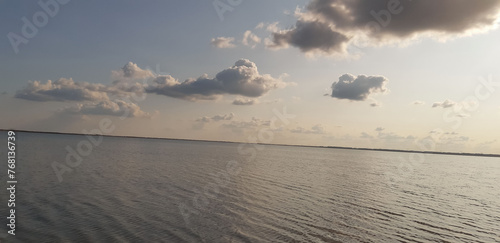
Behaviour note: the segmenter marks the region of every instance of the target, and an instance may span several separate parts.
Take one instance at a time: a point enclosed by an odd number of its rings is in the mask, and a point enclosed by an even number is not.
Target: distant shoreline
[[[296,147],[326,148],[339,149],[370,151],[389,152],[408,153],[432,154],[443,155],[469,156],[482,157],[495,157],[500,158],[500,154],[469,153],[449,152],[427,151],[406,150],[398,149],[388,149],[366,148],[349,147],[335,146],[325,146],[303,145],[281,144],[276,144],[258,143],[256,144],[263,145],[287,146]],[[11,131],[29,133],[53,134],[60,135],[73,135],[84,136],[88,135],[93,136],[97,136],[121,138],[130,138],[153,139],[163,140],[186,141],[207,142],[228,143],[239,144],[243,142],[226,141],[206,140],[190,139],[172,138],[148,137],[132,136],[108,135],[92,134],[72,133],[54,132],[40,131],[36,131],[13,129],[0,129],[0,131]]]

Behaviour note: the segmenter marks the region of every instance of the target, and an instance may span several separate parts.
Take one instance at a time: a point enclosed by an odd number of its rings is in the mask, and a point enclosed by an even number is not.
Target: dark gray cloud
[[[356,77],[350,74],[345,74],[339,77],[339,81],[332,84],[332,92],[331,96],[335,98],[342,99],[346,99],[356,101],[362,101],[367,99],[371,94],[376,93],[384,93],[389,90],[385,86],[388,81],[389,80],[382,76],[372,76],[360,75]]]
[[[364,30],[368,24],[380,18],[385,21],[378,22],[381,26],[380,30],[369,34],[376,35],[389,35],[403,37],[408,37],[420,32],[432,31],[440,33],[462,33],[468,30],[492,25],[497,20],[500,6],[500,1],[496,0],[478,0],[474,1],[466,0],[421,0],[417,1],[407,0],[314,0],[306,7],[310,14],[329,20],[337,29],[344,30]]]
[[[224,94],[239,95],[247,97],[259,97],[265,94],[271,90],[286,86],[286,83],[279,78],[273,78],[270,74],[259,74],[256,64],[246,59],[240,59],[233,66],[222,71],[216,74],[215,78],[209,78],[206,74],[196,79],[190,79],[180,82],[170,76],[159,76],[154,80],[154,84],[147,87],[146,90],[149,93],[153,93],[188,100],[213,100],[219,98]]]
[[[295,28],[286,31],[274,32],[272,35],[272,44],[268,47],[275,48],[284,48],[290,45],[297,47],[304,52],[308,52],[317,50],[328,53],[341,52],[345,49],[345,44],[348,42],[349,38],[343,34],[335,31],[331,28],[329,24],[317,21],[308,22],[306,21],[298,21]]]
[[[500,8],[500,0],[421,0],[415,1],[407,0],[313,0],[307,6],[305,11],[297,13],[298,19],[296,26],[286,31],[277,31],[273,33],[271,47],[276,46],[283,47],[289,44],[297,47],[306,52],[315,50],[330,53],[337,51],[343,51],[342,46],[350,39],[359,37],[370,38],[369,42],[374,44],[390,40],[403,40],[413,38],[421,35],[432,34],[437,37],[450,36],[459,36],[471,31],[481,31],[492,27],[498,19]]]

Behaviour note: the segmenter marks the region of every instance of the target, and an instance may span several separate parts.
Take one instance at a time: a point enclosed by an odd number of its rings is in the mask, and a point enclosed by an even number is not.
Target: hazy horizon
[[[421,153],[428,154],[433,153],[447,155],[447,154],[454,155],[461,155],[459,154],[483,156],[492,157],[500,156],[500,153],[479,153],[463,152],[441,151],[436,151],[432,149],[426,150],[411,150],[388,148],[364,147],[354,147],[331,145],[307,145],[296,143],[298,144],[266,143],[260,143],[260,142],[256,144],[279,146],[293,146],[302,147],[325,148],[341,149],[364,150],[369,150],[387,152],[395,151],[393,152],[414,153]],[[92,133],[72,133],[68,132],[46,131],[14,130],[16,129],[4,129],[0,128],[0,130],[5,132],[10,131],[22,132],[27,133],[45,133],[58,135],[97,136],[120,138],[143,139],[157,139],[187,141],[223,143],[248,144],[252,144],[247,141],[240,142],[236,141],[218,140],[206,140],[200,139],[180,138],[164,137],[148,136],[120,135],[116,135]]]

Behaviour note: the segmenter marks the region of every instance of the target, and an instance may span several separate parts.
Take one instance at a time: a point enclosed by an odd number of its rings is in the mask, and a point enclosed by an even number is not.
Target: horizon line
[[[121,135],[99,134],[90,134],[67,132],[43,131],[26,130],[18,129],[6,129],[0,128],[0,131],[8,132],[9,131],[31,133],[43,133],[48,134],[69,135],[92,136],[114,137],[121,138],[135,138],[148,139],[171,140],[186,141],[209,142],[229,143],[240,144],[252,144],[265,145],[284,146],[301,147],[324,148],[342,149],[355,150],[370,151],[389,152],[412,153],[432,154],[449,155],[465,156],[488,157],[500,157],[500,154],[482,153],[458,152],[434,151],[405,150],[403,149],[377,148],[349,147],[344,146],[322,145],[311,145],[289,144],[267,143],[258,143],[238,142],[232,141],[212,140],[181,138],[155,137],[134,136],[130,135]]]

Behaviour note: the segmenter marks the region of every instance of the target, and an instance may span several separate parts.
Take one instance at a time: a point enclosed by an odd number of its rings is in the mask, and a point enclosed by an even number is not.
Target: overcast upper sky
[[[331,146],[345,146],[421,150],[424,142],[431,138],[437,145],[427,150],[500,153],[498,126],[500,122],[500,31],[497,27],[500,19],[500,0],[272,0],[221,0],[133,1],[129,0],[91,1],[63,0],[20,1],[0,0],[0,74],[0,128],[81,133],[95,131],[103,119],[110,119],[115,128],[111,134],[247,142],[261,142]],[[285,109],[290,121],[274,127],[274,122]]]

